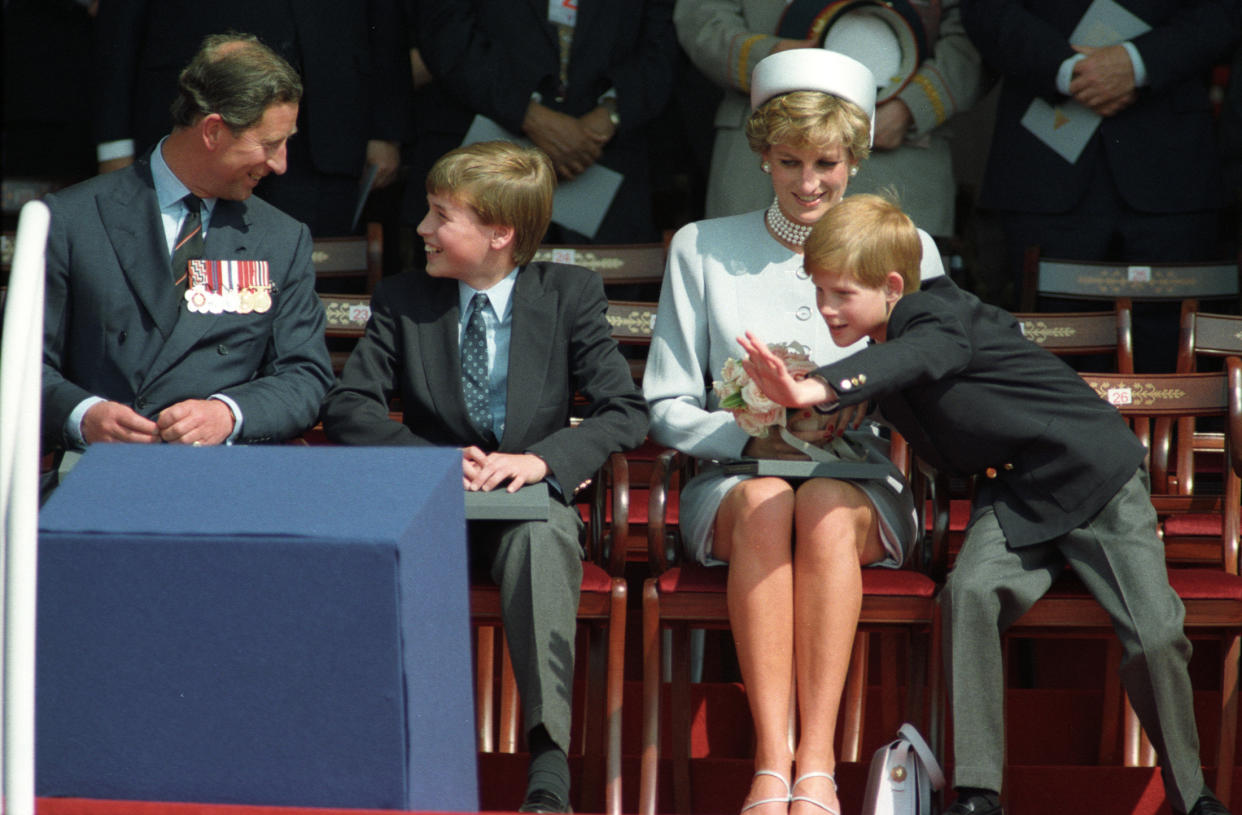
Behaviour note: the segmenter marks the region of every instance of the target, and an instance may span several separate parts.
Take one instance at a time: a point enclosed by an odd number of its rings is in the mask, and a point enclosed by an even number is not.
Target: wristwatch
[[[598,104],[607,110],[610,121],[615,128],[618,128],[620,124],[620,117],[617,111],[616,97],[615,93],[602,96],[598,99]]]

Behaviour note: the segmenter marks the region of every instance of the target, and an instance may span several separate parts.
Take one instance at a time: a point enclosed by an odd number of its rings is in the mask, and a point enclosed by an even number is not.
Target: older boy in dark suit
[[[330,440],[351,444],[449,445],[462,448],[463,484],[469,490],[515,489],[545,479],[562,500],[552,502],[548,520],[471,526],[471,552],[490,556],[491,574],[501,587],[504,627],[512,652],[532,756],[528,788],[521,812],[568,812],[569,784],[565,750],[569,740],[575,621],[581,575],[580,517],[569,501],[576,486],[590,477],[611,453],[639,445],[647,430],[646,406],[605,320],[607,303],[599,275],[575,266],[529,262],[550,221],[555,175],[544,153],[501,141],[460,147],[439,159],[427,178],[429,212],[417,229],[428,252],[426,272],[409,272],[381,282],[373,296],[371,321],[325,403],[324,424]],[[575,391],[589,399],[585,420],[571,427],[569,409]],[[389,419],[389,399],[400,396],[403,422]]]
[[[1002,632],[1040,598],[1068,562],[1113,618],[1124,649],[1121,676],[1141,721],[1158,752],[1169,802],[1174,812],[1209,815],[1228,812],[1203,783],[1187,665],[1191,649],[1182,629],[1183,607],[1170,586],[1149,494],[1142,446],[1118,414],[1057,357],[1024,339],[1013,316],[957,288],[947,277],[919,286],[920,244],[913,224],[895,205],[876,196],[847,197],[817,224],[806,244],[806,266],[815,284],[820,311],[841,346],[867,336],[877,344],[797,381],[754,335],[739,340],[750,356],[745,368],[771,398],[787,406],[850,406],[872,400],[921,457],[947,474],[982,474],[964,545],[942,595],[947,635],[946,663],[954,721],[956,801],[945,815],[999,815],[1004,746]]]

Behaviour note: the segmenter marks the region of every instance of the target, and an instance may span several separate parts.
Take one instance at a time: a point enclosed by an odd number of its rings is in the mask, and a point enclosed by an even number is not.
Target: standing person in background
[[[1019,292],[1023,252],[1034,245],[1047,257],[1125,262],[1211,260],[1220,255],[1217,240],[1220,210],[1227,204],[1207,89],[1208,70],[1226,57],[1242,32],[1242,0],[1117,0],[1120,6],[1141,20],[1148,29],[1125,42],[1096,48],[1071,45],[1069,38],[1090,6],[1090,0],[961,0],[964,27],[989,66],[1000,73],[1003,82],[979,205],[1000,212],[1008,268]],[[1039,99],[1054,109],[1071,98],[1102,118],[1073,162],[1022,123]],[[1171,370],[1176,347],[1177,305],[1168,309],[1136,309],[1136,364],[1140,370]]]
[[[101,3],[95,26],[94,117],[101,172],[127,165],[169,130],[168,101],[175,93],[177,70],[187,62],[205,36],[232,30],[253,33],[300,72],[306,89],[298,121],[298,138],[289,143],[289,171],[281,177],[268,177],[256,194],[309,226],[314,236],[349,235],[361,179],[367,167],[375,167],[374,187],[383,187],[395,180],[400,161],[400,143],[410,138],[410,69],[403,36],[399,0],[296,0],[215,0],[206,4],[183,0],[107,0]]]
[[[850,185],[854,193],[893,187],[916,223],[932,235],[949,236],[955,234],[955,181],[949,144],[952,116],[973,106],[986,90],[980,58],[962,28],[957,0],[945,0],[941,5],[933,54],[927,55],[901,93],[876,107],[874,153]],[[705,211],[709,218],[759,209],[770,202],[770,188],[747,144],[744,128],[747,117],[752,67],[769,54],[794,48],[817,47],[811,40],[781,38],[776,33],[788,4],[782,0],[678,0],[673,16],[679,39],[693,63],[727,93],[716,115],[716,136]]]
[[[652,218],[647,124],[662,111],[669,97],[675,76],[677,44],[670,17],[672,0],[612,3],[601,0],[580,0],[576,3],[500,0],[415,0],[419,12],[415,21],[419,52],[435,81],[422,92],[416,117],[418,130],[405,206],[406,221],[417,224],[426,210],[417,181],[438,156],[460,144],[476,115],[487,117],[516,136],[524,136],[549,155],[561,181],[571,179],[597,163],[625,176],[593,239],[554,224],[547,240],[564,243],[619,243],[656,241],[658,237]]]

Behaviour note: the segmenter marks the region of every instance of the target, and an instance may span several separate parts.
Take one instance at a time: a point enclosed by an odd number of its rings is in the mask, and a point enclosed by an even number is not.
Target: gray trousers
[[[558,746],[567,751],[570,737],[576,620],[583,569],[579,534],[583,524],[576,509],[552,500],[548,521],[505,523],[474,523],[469,528],[474,562],[486,564],[493,580],[500,586],[503,628],[509,645],[527,733],[541,723]]]
[[[1168,583],[1163,544],[1156,535],[1156,517],[1150,501],[1145,470],[1141,469],[1094,518],[1066,535],[1045,543],[1016,549],[1009,547],[992,510],[985,513],[967,530],[965,542],[941,596],[946,641],[945,666],[954,729],[955,785],[1001,790],[1004,751],[1004,679],[1001,634],[1048,590],[1053,580],[1067,562],[1109,614],[1122,645],[1121,679],[1139,718],[1157,752],[1169,802],[1174,812],[1187,812],[1204,790],[1187,664],[1192,650],[1183,630],[1184,607]]]

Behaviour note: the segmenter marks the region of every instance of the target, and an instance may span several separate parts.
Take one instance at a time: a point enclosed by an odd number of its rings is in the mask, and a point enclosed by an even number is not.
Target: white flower
[[[766,396],[760,388],[755,382],[747,382],[741,390],[743,400],[751,411],[758,412],[767,412],[779,405]]]
[[[735,412],[735,418],[739,426],[749,435],[757,437],[767,437],[770,427],[783,424],[786,410],[780,406],[776,406],[766,411],[755,411],[751,410]]]

